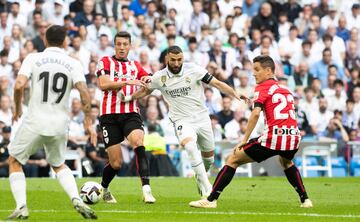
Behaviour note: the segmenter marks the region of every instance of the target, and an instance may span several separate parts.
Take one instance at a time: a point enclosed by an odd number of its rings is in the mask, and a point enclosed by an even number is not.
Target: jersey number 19
[[[39,81],[43,81],[43,92],[42,101],[44,102],[48,102],[49,92],[49,88],[50,80],[51,82],[52,86],[51,87],[52,91],[58,95],[57,99],[56,99],[55,103],[60,103],[65,94],[68,80],[68,77],[63,73],[58,72],[53,75],[51,80],[49,72],[42,72],[39,77]]]

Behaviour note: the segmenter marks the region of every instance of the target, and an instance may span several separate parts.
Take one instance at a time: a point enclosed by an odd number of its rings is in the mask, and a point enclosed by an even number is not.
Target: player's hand
[[[240,151],[246,144],[245,140],[244,142],[243,140],[242,142],[235,146],[234,150],[233,150],[235,154],[236,151]]]
[[[92,129],[88,129],[88,132],[90,137],[90,141],[91,145],[93,145],[95,148],[97,144],[97,134],[94,129],[90,128]]]
[[[12,118],[12,124],[13,124],[19,120],[23,113],[22,114],[22,110],[18,110],[20,111],[15,111]]]
[[[244,100],[247,104],[250,104],[251,101],[247,96],[240,94],[240,99]]]
[[[143,87],[147,87],[145,82],[144,81],[138,80],[134,79],[136,80],[128,80],[124,83],[127,85],[135,85]]]
[[[142,81],[146,83],[151,83],[152,81],[151,77],[149,76],[144,76],[141,78],[141,82]]]

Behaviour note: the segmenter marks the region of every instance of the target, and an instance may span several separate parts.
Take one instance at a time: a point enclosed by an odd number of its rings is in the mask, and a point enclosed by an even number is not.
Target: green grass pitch
[[[360,178],[318,178],[304,179],[305,185],[314,204],[314,209],[304,209],[300,208],[297,194],[288,183],[285,177],[270,177],[242,178],[236,177],[223,193],[219,201],[217,209],[196,209],[188,207],[188,202],[199,199],[194,179],[188,178],[151,178],[152,191],[158,202],[152,205],[145,205],[142,201],[140,182],[138,178],[115,178],[110,187],[119,203],[111,205],[101,202],[92,206],[97,213],[99,221],[124,221],[149,222],[174,221],[197,222],[204,221],[209,222],[214,221],[218,222],[253,221],[327,221],[360,221]],[[84,221],[80,215],[76,213],[65,193],[55,179],[27,179],[27,197],[30,214],[29,221]],[[15,206],[7,179],[0,179],[0,221],[3,221]],[[86,181],[100,181],[100,178],[85,178],[77,181],[79,187]]]

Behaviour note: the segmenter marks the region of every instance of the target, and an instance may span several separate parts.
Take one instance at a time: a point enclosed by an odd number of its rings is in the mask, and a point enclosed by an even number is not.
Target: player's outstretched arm
[[[121,98],[123,101],[127,102],[129,101],[138,99],[150,94],[151,94],[152,90],[151,90],[146,87],[141,87],[140,89],[135,92],[132,95],[126,96],[122,93],[124,92],[120,92]]]
[[[82,82],[78,82],[75,84],[75,88],[79,91],[81,99],[82,105],[82,109],[85,115],[84,122],[84,128],[86,132],[90,135],[90,140],[92,145],[96,146],[97,144],[97,135],[95,131],[92,126],[91,113],[90,115],[91,109],[91,99],[87,88],[86,83],[81,81]]]
[[[145,88],[146,84],[143,81],[134,79],[136,80],[118,81],[112,81],[109,77],[109,76],[104,75],[98,77],[99,83],[99,88],[104,91],[107,90],[118,90],[122,88],[123,86],[128,85],[133,85],[144,86]]]
[[[15,111],[13,115],[12,120],[14,122],[18,120],[21,117],[22,113],[22,100],[23,92],[28,80],[28,77],[24,75],[19,74],[16,79],[14,90],[14,95]]]
[[[242,99],[246,101],[244,102],[248,102],[250,101],[248,97],[244,95],[240,95],[239,97],[235,91],[235,90],[225,83],[221,81],[220,81],[214,77],[213,77],[209,83],[209,85],[210,85],[217,88],[218,89],[222,92],[231,97],[231,98],[235,98],[239,100]]]
[[[247,142],[248,141],[251,134],[256,125],[259,118],[261,112],[261,108],[259,107],[254,107],[248,121],[248,123],[243,140],[237,147],[237,148],[241,149]]]

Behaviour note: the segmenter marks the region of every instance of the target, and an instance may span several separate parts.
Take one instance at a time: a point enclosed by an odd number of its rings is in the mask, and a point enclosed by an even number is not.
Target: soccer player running
[[[116,200],[108,188],[110,183],[122,165],[123,158],[120,143],[126,138],[131,146],[134,150],[136,157],[136,162],[137,172],[141,179],[143,195],[143,199],[145,203],[153,203],[157,200],[152,195],[149,183],[149,164],[145,154],[145,148],[143,144],[144,135],[143,122],[139,114],[138,104],[136,100],[127,102],[121,99],[121,93],[128,96],[135,92],[138,86],[143,86],[146,84],[140,80],[148,74],[137,61],[129,61],[127,57],[131,46],[131,35],[127,32],[119,32],[114,36],[115,55],[111,56],[105,56],[99,61],[97,73],[99,82],[99,86],[103,93],[100,110],[100,124],[102,129],[104,142],[109,158],[109,163],[104,167],[101,185],[104,189],[103,198],[106,203],[116,203]]]
[[[97,218],[93,210],[83,203],[79,196],[76,183],[71,171],[64,163],[65,159],[64,156],[66,149],[69,120],[69,95],[73,85],[79,90],[82,103],[83,110],[85,114],[84,127],[87,132],[90,136],[92,144],[96,144],[96,134],[91,125],[90,106],[90,99],[82,70],[80,62],[68,56],[63,49],[66,44],[66,29],[62,26],[53,25],[46,30],[45,39],[45,44],[47,48],[43,52],[30,54],[24,59],[16,79],[14,92],[15,110],[13,117],[13,122],[18,120],[22,115],[22,102],[23,92],[30,78],[31,93],[28,110],[19,128],[9,146],[9,177],[11,190],[16,203],[16,210],[6,219],[27,219],[29,215],[28,209],[26,203],[26,184],[25,177],[21,165],[24,165],[32,154],[36,153],[38,149],[44,147],[47,160],[56,174],[58,180],[61,185],[70,198],[75,209],[86,219],[95,219]]]
[[[149,82],[148,90],[140,90],[132,96],[124,98],[127,100],[138,98],[147,94],[151,93],[152,90],[156,89],[160,90],[165,100],[169,106],[169,119],[173,122],[176,134],[179,140],[179,144],[184,147],[188,155],[193,170],[194,170],[198,188],[201,196],[206,196],[210,194],[212,186],[209,181],[206,173],[214,162],[214,138],[208,111],[205,105],[204,90],[201,82],[209,85],[215,87],[232,98],[241,99],[248,99],[244,96],[238,96],[234,90],[229,86],[213,77],[207,70],[193,63],[183,63],[184,59],[182,50],[177,46],[170,46],[167,51],[167,67],[157,72],[151,77],[144,78],[144,81]]]
[[[230,183],[238,166],[252,162],[261,162],[275,155],[279,155],[280,164],[284,169],[285,174],[289,182],[295,189],[299,195],[302,207],[308,208],[312,207],[312,203],[305,190],[299,171],[292,161],[293,158],[298,149],[301,138],[296,119],[293,96],[289,89],[279,84],[274,78],[275,63],[270,56],[258,56],[253,59],[253,70],[257,85],[255,89],[254,100],[254,108],[249,119],[247,127],[243,141],[239,145],[235,147],[233,153],[229,155],[226,164],[218,174],[213,186],[212,192],[207,198],[189,203],[190,207],[207,208],[217,208],[216,202],[224,188]],[[264,132],[259,138],[248,140],[258,120],[261,111],[265,111],[266,125]]]

